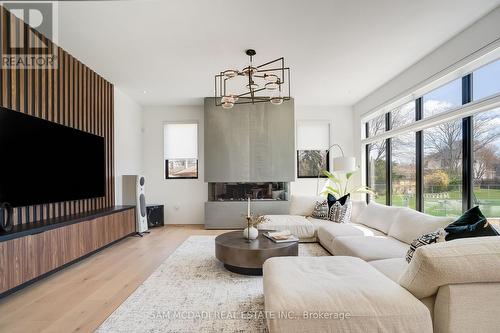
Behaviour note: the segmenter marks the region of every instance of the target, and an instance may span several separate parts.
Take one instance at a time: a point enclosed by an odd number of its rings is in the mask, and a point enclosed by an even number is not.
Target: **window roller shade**
[[[164,157],[166,160],[181,159],[198,159],[198,124],[194,123],[179,123],[177,124],[173,123],[164,125]]]
[[[328,150],[330,143],[330,124],[327,122],[300,122],[297,126],[297,150]]]

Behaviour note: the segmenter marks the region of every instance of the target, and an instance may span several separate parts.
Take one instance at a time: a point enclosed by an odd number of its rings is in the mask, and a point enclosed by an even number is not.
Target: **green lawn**
[[[478,198],[482,198],[494,200],[498,202],[500,202],[500,189],[483,189],[475,188],[474,191],[476,195]]]
[[[437,216],[460,216],[462,213],[462,193],[458,191],[450,191],[445,199],[431,198],[428,197],[424,198],[424,208],[426,213]],[[475,188],[474,192],[476,197],[476,203],[486,217],[500,217],[500,189],[483,189]],[[416,205],[416,201],[415,197],[411,198],[407,203],[402,195],[393,195],[393,206],[403,206],[415,209]],[[375,201],[379,203],[385,204],[386,200],[386,195],[378,195]]]
[[[500,189],[475,189],[475,194],[477,202],[481,210],[486,217],[496,217],[496,218],[500,217]]]

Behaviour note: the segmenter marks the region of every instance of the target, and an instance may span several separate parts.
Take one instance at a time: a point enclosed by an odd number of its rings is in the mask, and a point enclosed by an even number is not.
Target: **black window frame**
[[[199,160],[197,157],[196,162],[196,176],[194,177],[173,177],[169,176],[168,168],[168,164],[169,160],[167,159],[165,159],[165,180],[187,179],[198,179],[199,177]],[[179,159],[174,159],[177,160],[181,160]]]
[[[307,176],[303,176],[299,175],[299,152],[302,151],[313,151],[310,149],[308,150],[296,150],[296,167],[297,171],[296,171],[298,180],[299,179],[309,179],[318,178],[318,175]],[[326,170],[329,171],[330,171],[330,153],[331,152],[327,151],[326,158]],[[329,178],[322,173],[319,176],[319,178]],[[323,151],[321,150],[316,150],[319,151]]]
[[[473,139],[474,135],[473,130],[473,115],[462,118],[462,212],[472,208],[474,203],[473,198]],[[416,211],[424,212],[424,197],[423,156],[424,153],[423,130],[415,132],[416,139]],[[391,137],[386,139],[386,205],[392,205],[392,162]],[[473,101],[473,73],[462,76],[462,81],[461,100],[463,106]],[[417,122],[423,119],[423,95],[414,100],[415,104],[415,121]],[[365,174],[366,184],[370,184],[369,155],[369,144],[365,144],[365,158],[367,162],[365,165]],[[391,110],[385,114],[385,131],[391,130]],[[369,122],[365,122],[365,138],[369,138]],[[366,195],[366,201],[370,203],[370,195]]]

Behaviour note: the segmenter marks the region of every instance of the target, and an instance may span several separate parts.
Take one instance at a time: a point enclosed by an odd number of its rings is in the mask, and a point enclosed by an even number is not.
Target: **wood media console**
[[[13,226],[13,230],[7,233],[0,233],[0,298],[5,296],[94,253],[126,237],[135,233],[135,216],[136,212],[134,206],[116,206],[93,211]]]

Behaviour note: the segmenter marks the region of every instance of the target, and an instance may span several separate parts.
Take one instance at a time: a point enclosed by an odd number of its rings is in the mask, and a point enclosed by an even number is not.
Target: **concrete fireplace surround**
[[[237,183],[282,182],[288,183],[295,180],[295,133],[294,100],[286,101],[280,105],[274,105],[266,103],[235,105],[232,109],[226,110],[216,106],[214,98],[205,98],[204,109],[204,120],[205,124],[204,139],[205,172],[204,179],[206,183]],[[247,202],[238,201],[212,201],[208,200],[205,204],[205,228],[210,229],[231,229],[244,227]],[[252,200],[252,214],[286,214],[289,209],[288,195],[281,200]]]

